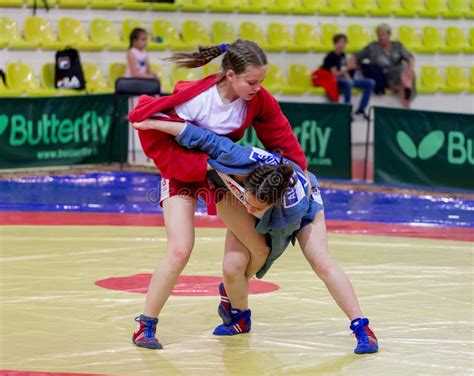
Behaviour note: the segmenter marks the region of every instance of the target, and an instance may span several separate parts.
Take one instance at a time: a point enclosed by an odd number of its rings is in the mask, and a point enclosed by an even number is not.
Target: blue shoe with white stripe
[[[224,325],[228,325],[231,323],[232,319],[232,315],[231,313],[232,307],[223,283],[220,283],[219,288],[219,292],[221,299],[220,303],[218,307],[218,313],[221,318],[222,318],[223,322]]]
[[[228,325],[224,324],[220,325],[216,327],[213,333],[214,335],[223,336],[230,336],[250,332],[251,328],[251,313],[250,309],[243,311],[233,309],[231,312],[231,321]]]
[[[352,321],[350,327],[357,339],[357,345],[354,351],[357,354],[363,354],[374,353],[378,351],[379,347],[377,338],[369,326],[369,320],[366,318],[358,318],[353,320]]]

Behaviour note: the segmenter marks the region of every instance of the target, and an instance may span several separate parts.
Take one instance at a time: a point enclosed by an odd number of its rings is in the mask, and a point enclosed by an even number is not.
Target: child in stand
[[[127,54],[127,67],[125,77],[150,78],[159,79],[159,75],[151,70],[146,49],[148,36],[146,30],[139,28],[134,28],[130,35],[130,45]]]

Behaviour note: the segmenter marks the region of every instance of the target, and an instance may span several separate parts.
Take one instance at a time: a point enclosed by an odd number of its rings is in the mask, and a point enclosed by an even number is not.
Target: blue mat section
[[[0,211],[57,211],[80,212],[136,213],[148,213],[158,214],[162,212],[159,202],[161,176],[142,173],[118,172],[99,173],[67,176],[49,176],[20,178],[9,180],[0,180]],[[405,224],[421,224],[447,226],[474,227],[474,201],[457,198],[450,198],[448,192],[444,198],[428,196],[415,196],[400,194],[332,189],[322,189],[327,219],[379,222]],[[197,210],[204,214],[205,208],[201,202]]]

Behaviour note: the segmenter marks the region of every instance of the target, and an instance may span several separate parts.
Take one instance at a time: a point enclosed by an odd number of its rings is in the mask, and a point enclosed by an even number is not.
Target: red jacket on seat
[[[312,81],[314,86],[319,86],[324,88],[330,100],[334,101],[338,101],[339,97],[339,93],[337,81],[331,72],[323,68],[320,68],[313,72]]]

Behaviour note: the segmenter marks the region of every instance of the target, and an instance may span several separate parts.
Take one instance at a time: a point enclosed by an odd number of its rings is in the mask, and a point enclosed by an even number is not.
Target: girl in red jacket
[[[130,121],[136,123],[151,118],[175,121],[186,121],[228,137],[235,141],[242,138],[246,129],[252,125],[265,148],[270,151],[275,151],[298,164],[305,171],[307,166],[304,154],[287,120],[276,101],[261,85],[267,69],[267,59],[260,47],[252,41],[238,40],[232,44],[199,48],[198,52],[174,54],[169,60],[177,61],[178,66],[190,68],[204,65],[213,59],[223,54],[222,72],[194,82],[178,82],[172,95],[156,99],[145,96],[140,97],[137,107],[129,114]],[[198,195],[205,194],[208,206],[214,204],[212,194],[207,188],[206,174],[208,157],[206,153],[181,149],[170,135],[154,130],[139,130],[139,137],[146,155],[153,160],[163,176],[161,194],[168,243],[166,257],[156,269],[150,282],[143,315],[136,318],[139,327],[132,337],[137,346],[155,349],[163,348],[155,334],[159,315],[190,256],[194,243],[194,212]],[[269,249],[261,246],[263,235],[256,233],[252,223],[243,217],[239,229],[248,233],[243,243],[251,255],[246,274],[251,276],[256,273],[268,255]],[[223,276],[230,300],[240,307],[248,306],[246,288],[247,281],[227,281]],[[241,241],[228,229],[226,236],[226,246]],[[232,219],[239,221],[238,216],[247,214],[235,212]]]

